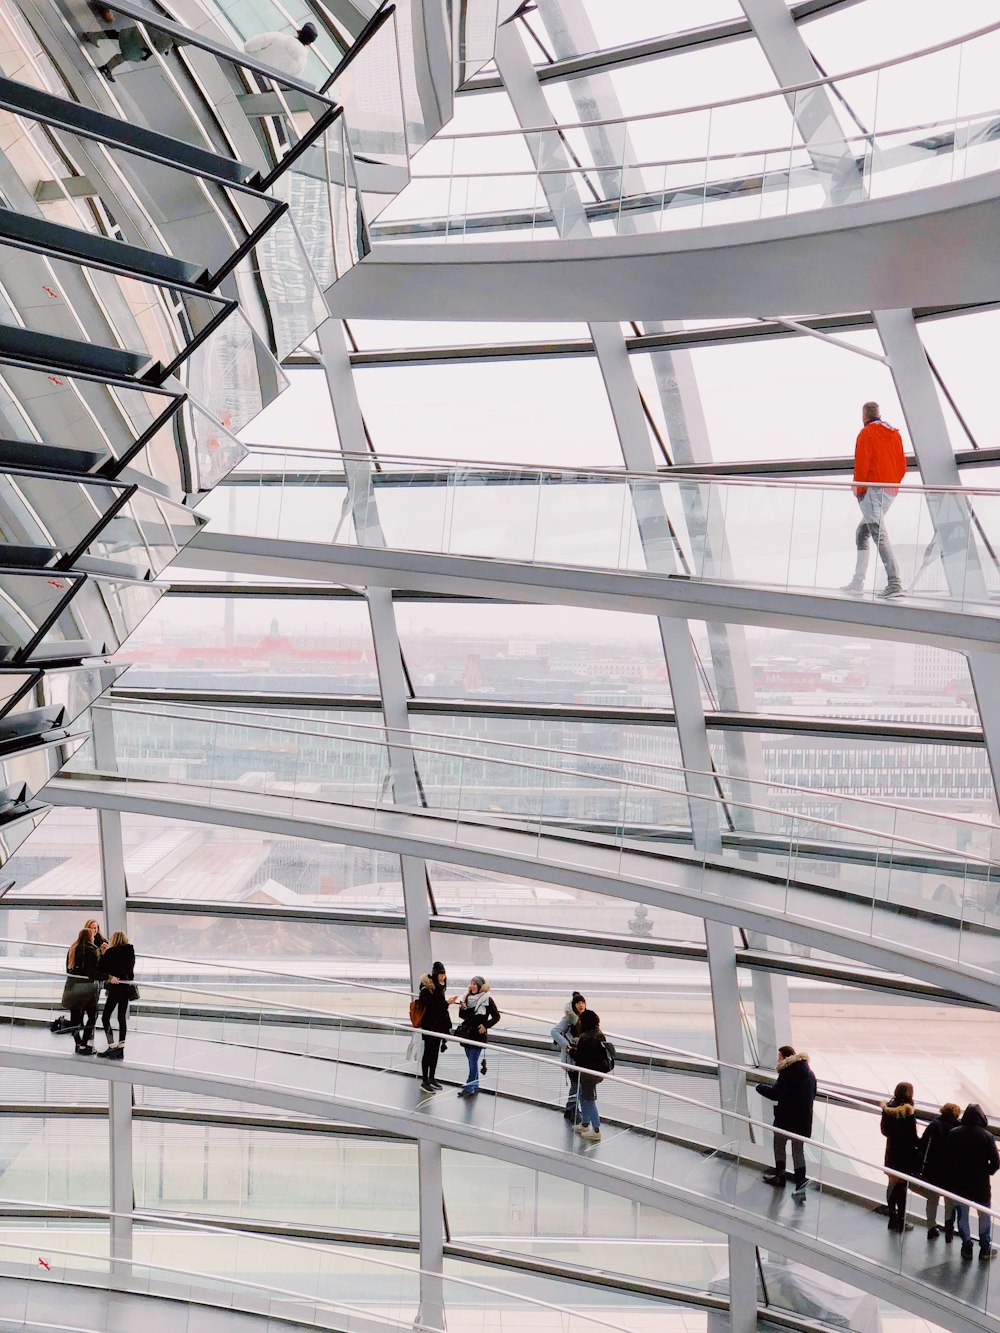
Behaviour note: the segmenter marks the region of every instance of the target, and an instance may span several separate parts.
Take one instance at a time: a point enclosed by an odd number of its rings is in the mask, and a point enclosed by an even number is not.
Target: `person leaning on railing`
[[[127,1026],[127,1014],[130,1001],[139,997],[134,981],[135,951],[124,932],[116,931],[112,936],[108,945],[101,958],[101,967],[106,980],[106,999],[102,1016],[102,1023],[108,1044],[107,1049],[98,1053],[98,1057],[114,1060],[123,1060]],[[116,1012],[119,1037],[118,1043],[113,1042],[112,1017]]]
[[[918,1135],[915,1114],[913,1085],[907,1082],[901,1082],[896,1085],[892,1098],[881,1106],[881,1133],[886,1139],[884,1163],[888,1180],[886,1194],[888,1209],[888,1230],[899,1232],[912,1229],[912,1225],[905,1220],[908,1182],[899,1176],[916,1176],[919,1170]]]
[[[981,1206],[978,1210],[979,1257],[982,1262],[996,1258],[997,1250],[992,1245],[991,1178],[1000,1168],[1000,1156],[986,1116],[979,1104],[969,1104],[962,1115],[960,1124],[949,1133],[946,1142],[945,1171],[948,1190]],[[972,1259],[974,1250],[970,1227],[970,1205],[958,1202],[955,1209],[957,1228],[962,1240],[961,1254],[963,1259]]]
[[[67,975],[62,994],[62,1007],[70,1010],[70,1029],[74,1035],[76,1054],[90,1055],[94,1053],[91,1043],[96,1024],[98,1003],[102,973],[100,953],[94,943],[94,932],[88,925],[81,930],[67,954],[66,963]]]
[[[817,1091],[817,1081],[809,1063],[808,1053],[798,1053],[792,1045],[783,1045],[778,1049],[777,1080],[773,1085],[757,1084],[757,1093],[774,1103],[774,1168],[762,1177],[767,1184],[783,1189],[786,1182],[786,1165],[789,1134],[809,1138],[812,1134],[813,1108]],[[792,1197],[797,1203],[805,1202],[807,1181],[804,1143],[799,1138],[791,1138],[795,1186]]]

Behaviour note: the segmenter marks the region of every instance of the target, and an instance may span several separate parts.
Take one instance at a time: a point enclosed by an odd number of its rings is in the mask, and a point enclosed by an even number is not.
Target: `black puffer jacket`
[[[420,1026],[422,1030],[448,1036],[452,1031],[446,990],[431,975],[425,974],[421,979],[418,999],[422,1012]]]
[[[994,1137],[988,1127],[988,1120],[980,1106],[972,1104],[964,1110],[959,1126],[948,1134],[946,1142],[946,1188],[963,1198],[987,1205],[991,1203],[991,1178],[1000,1168],[1000,1158]]]
[[[918,1170],[918,1133],[914,1107],[908,1103],[897,1104],[894,1099],[882,1105],[881,1132],[886,1139],[884,1162],[887,1168],[908,1175],[916,1175]]]
[[[760,1095],[775,1103],[773,1123],[776,1129],[807,1137],[812,1135],[813,1107],[817,1090],[817,1081],[810,1067],[808,1053],[797,1052],[779,1061],[777,1067],[778,1077],[773,1085],[757,1084],[757,1090]]]
[[[573,1064],[584,1070],[594,1072],[580,1073],[579,1077],[580,1095],[584,1100],[595,1100],[597,1085],[604,1080],[602,1067],[605,1057],[603,1046],[605,1036],[599,1027],[581,1034],[577,1040],[573,1053]]]
[[[948,1189],[947,1156],[947,1140],[950,1132],[959,1125],[959,1118],[951,1111],[945,1112],[943,1108],[941,1113],[927,1125],[919,1141],[919,1175],[926,1183],[942,1188]]]

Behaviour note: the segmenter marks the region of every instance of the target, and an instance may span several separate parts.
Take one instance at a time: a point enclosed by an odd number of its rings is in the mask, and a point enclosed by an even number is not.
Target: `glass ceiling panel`
[[[338,449],[340,445],[324,374],[321,369],[297,368],[286,371],[289,387],[254,418],[244,433],[247,441],[287,444],[298,449]]]
[[[879,4],[849,4],[829,11],[808,22],[802,29],[807,44],[829,73],[882,62],[970,32],[996,21],[997,12],[994,0],[957,0],[947,5],[914,5],[911,0],[879,0]],[[934,91],[922,87],[921,94]]]
[[[24,895],[46,897],[101,897],[97,820],[95,811],[68,807],[54,807],[31,836],[0,870],[0,884],[14,880],[14,887],[3,897],[5,903]],[[20,930],[27,925],[27,919],[9,913],[0,902],[0,935],[11,937],[10,927],[16,924]]]
[[[636,921],[636,905],[608,896],[440,862],[427,861],[437,914],[466,916],[536,927],[542,926],[626,935],[641,933],[629,928],[629,920]],[[639,919],[651,928],[640,932],[655,939],[677,943],[704,943],[703,919],[667,909],[651,907]],[[557,986],[552,1003],[557,1014],[568,999]],[[596,954],[589,966],[597,969]]]
[[[608,114],[639,115],[695,105],[724,98],[738,98],[773,89],[778,85],[756,41],[742,40],[687,50],[656,60],[614,68],[602,75],[614,90],[620,109]],[[572,95],[572,82],[553,81],[543,85],[550,106],[561,124],[596,118],[592,111],[582,114]],[[677,145],[668,141],[659,145],[661,150],[675,156]],[[609,12],[616,24],[623,6],[618,6]],[[662,25],[649,35],[660,35],[666,30]],[[601,7],[599,0],[592,4],[592,11]],[[736,4],[737,15],[742,18],[742,11]],[[700,12],[695,23],[702,22]]]
[[[362,848],[279,836],[263,830],[238,829],[131,813],[122,814],[130,900],[153,899],[189,904],[201,901],[207,905],[206,916],[151,917],[146,911],[135,916],[136,933],[142,933],[147,951],[174,955],[189,936],[192,957],[209,957],[212,949],[228,957],[311,956],[347,961],[353,957],[373,960],[389,947],[394,961],[405,946],[405,933],[390,931],[370,932],[373,941],[364,942],[365,928],[288,922],[271,925],[272,939],[258,933],[255,922],[232,922],[211,915],[211,904],[285,908],[354,908],[375,911],[400,909],[402,900],[399,858]],[[219,930],[240,932],[225,942],[212,936]],[[392,943],[397,932],[403,937],[399,945]]]
[[[678,32],[724,20],[743,17],[738,0],[631,0],[628,5],[610,6],[602,0],[582,0],[581,6],[594,30],[599,49]]]
[[[740,708],[812,718],[833,717],[920,723],[931,725],[976,727],[980,721],[965,656],[923,644],[894,642],[761,627],[746,627],[743,632],[750,672],[739,699]],[[698,625],[694,637],[717,694],[706,630]]]
[[[889,370],[877,362],[808,336],[795,338],[699,348],[683,353],[693,366],[705,419],[712,459],[721,462],[785,458],[793,459],[852,455],[860,424],[861,403],[873,399],[879,401],[884,419],[900,426],[904,433],[904,447],[911,448]],[[633,353],[631,359],[646,399],[662,432],[667,432],[655,383],[651,353]],[[851,337],[868,350],[877,350],[874,335],[858,334]]]
[[[543,458],[553,465],[613,465],[621,462],[611,413],[596,360],[588,359],[512,364],[499,362],[468,366],[446,365],[354,371],[357,390],[375,447],[398,453],[453,458],[476,458],[506,462]]]
[[[377,694],[377,675],[367,611],[363,602],[286,598],[232,598],[207,596],[194,602],[187,598],[165,598],[128,643],[122,658],[134,664],[126,677],[130,685],[162,684],[178,688],[199,687],[281,690],[293,693]]]
[[[397,603],[397,626],[416,695],[436,697],[514,699],[571,703],[629,703],[670,707],[670,692],[655,618],[631,614],[570,607],[417,604]]]

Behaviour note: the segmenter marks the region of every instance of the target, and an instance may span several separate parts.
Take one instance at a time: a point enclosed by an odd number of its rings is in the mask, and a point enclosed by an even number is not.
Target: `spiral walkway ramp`
[[[1000,330],[995,217],[1000,178],[999,21],[974,3],[936,12],[859,0],[720,0],[716,6],[603,6],[584,0],[0,0],[0,1329],[188,1331],[715,1333],[1000,1330],[990,1210],[971,1261],[932,1226],[959,1193],[913,1153],[904,1231],[887,1228],[881,1104],[910,1097],[921,1134],[944,1103],[979,1106],[998,1130],[1000,492],[991,349]],[[70,945],[87,920],[131,938],[139,958],[127,1032],[97,1024],[96,1054],[56,1029]],[[792,1047],[819,1075],[804,1200],[760,1179],[773,1160],[767,1086]],[[423,1090],[408,1003],[428,971],[448,971],[448,1009],[490,986],[500,1025],[469,1050],[449,1031],[434,1093]],[[568,1074],[551,1032],[578,991],[618,1050],[597,1092],[603,1132],[588,1142],[563,1116]],[[863,415],[899,427],[903,456],[853,454]]]

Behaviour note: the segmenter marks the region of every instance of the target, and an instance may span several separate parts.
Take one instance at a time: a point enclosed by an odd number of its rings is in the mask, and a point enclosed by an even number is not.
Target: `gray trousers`
[[[796,1171],[805,1171],[805,1154],[804,1143],[798,1139],[791,1139],[780,1131],[774,1130],[774,1153],[776,1170],[783,1172],[786,1168],[786,1160],[787,1146],[791,1143],[793,1165]]]

